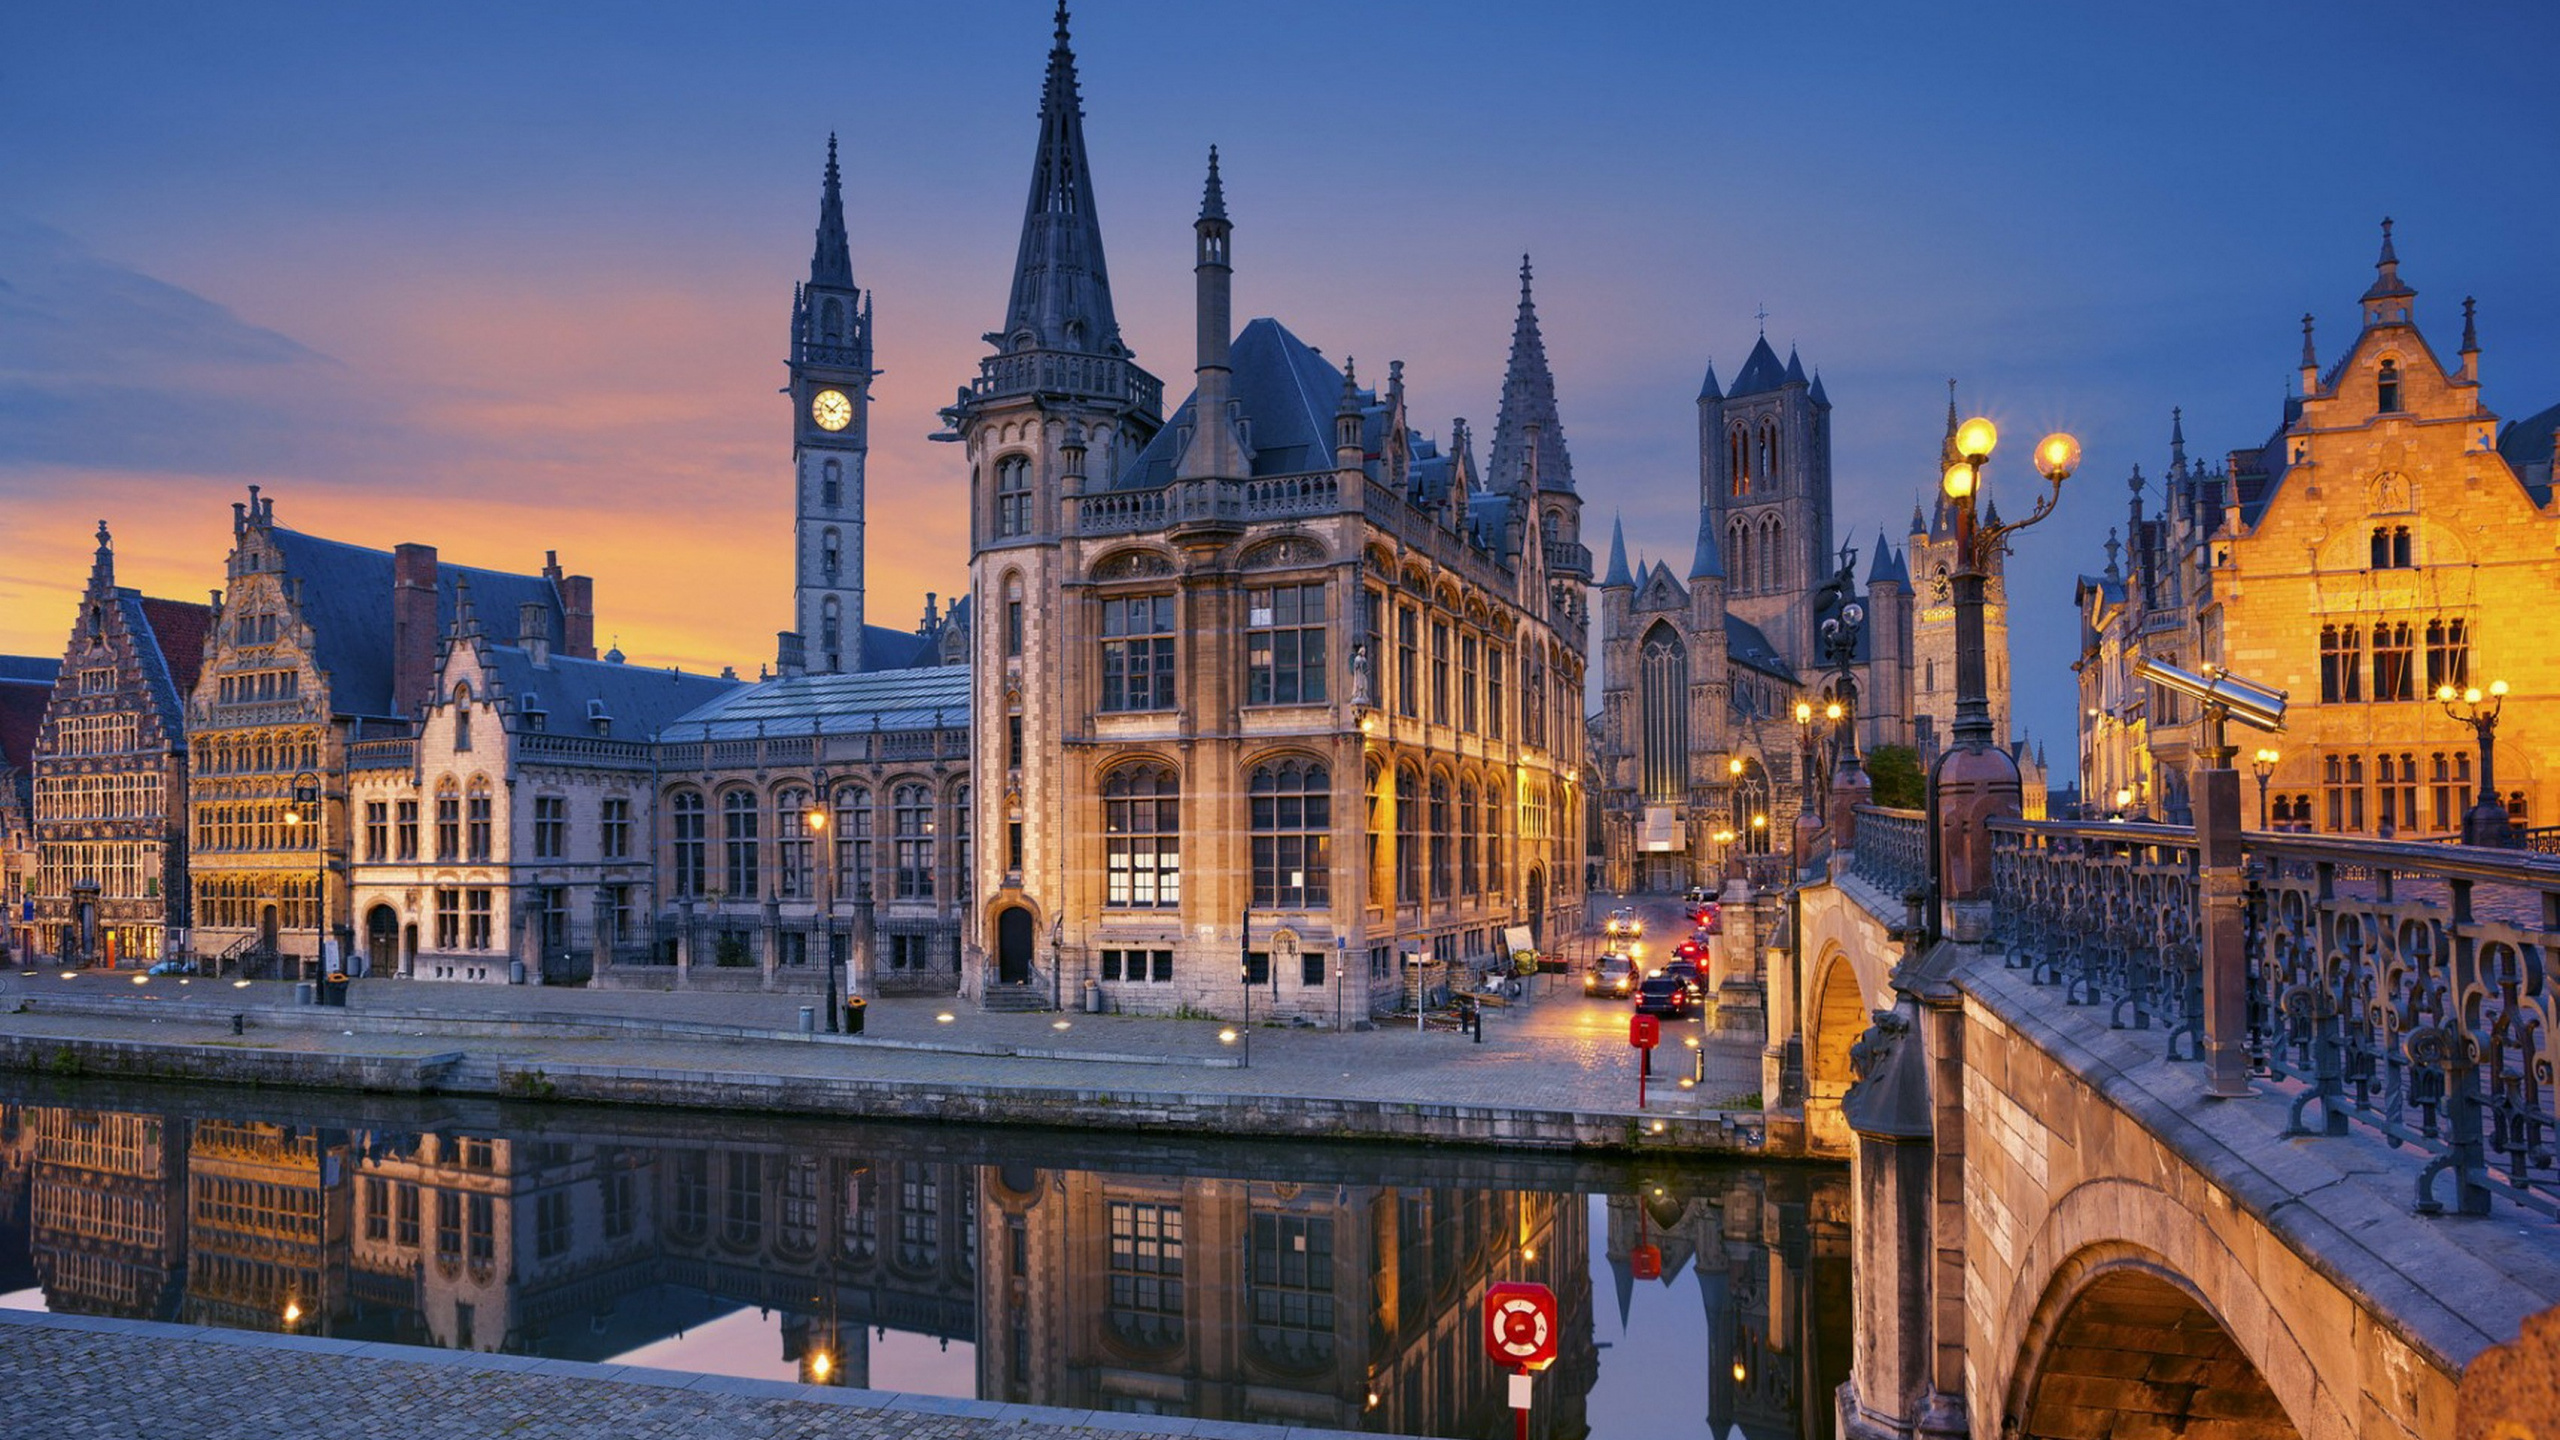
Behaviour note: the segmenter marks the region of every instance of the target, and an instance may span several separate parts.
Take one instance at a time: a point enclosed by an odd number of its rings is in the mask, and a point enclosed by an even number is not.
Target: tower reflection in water
[[[1351,1147],[1198,1143],[428,1102],[192,1094],[139,1109],[129,1093],[54,1087],[37,1103],[0,1103],[0,1305],[913,1390],[1050,1406],[1431,1435],[1510,1434],[1504,1374],[1483,1355],[1480,1302],[1488,1284],[1529,1279],[1557,1291],[1564,1319],[1560,1360],[1539,1379],[1531,1433],[1556,1440],[1606,1434],[1823,1435],[1846,1355],[1846,1187],[1839,1175],[1799,1169],[1672,1167]]]

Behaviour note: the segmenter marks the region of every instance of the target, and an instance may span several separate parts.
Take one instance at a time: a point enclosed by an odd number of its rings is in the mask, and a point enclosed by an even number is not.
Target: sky
[[[1414,414],[1441,436],[1457,416],[1489,434],[1526,251],[1594,552],[1622,514],[1634,550],[1685,565],[1696,522],[1696,390],[1710,359],[1729,381],[1758,332],[1821,372],[1833,409],[1837,544],[1901,531],[1932,486],[1950,379],[2011,438],[1989,481],[2011,519],[2027,508],[2026,441],[2057,426],[2083,437],[2085,468],[2010,560],[2016,714],[2068,776],[2074,574],[2098,570],[2133,467],[2162,472],[2173,405],[2198,456],[2263,443],[2293,378],[2304,311],[2318,316],[2324,361],[2342,353],[2389,214],[2423,329],[2451,356],[2464,294],[2478,296],[2485,401],[2510,420],[2560,400],[2560,91],[2548,83],[2560,9],[2543,3],[2050,5],[1402,4],[1174,5],[1092,0],[1073,17],[1099,207],[1124,337],[1176,395],[1188,388],[1191,231],[1205,149],[1217,143],[1235,226],[1237,316],[1274,315],[1329,356],[1404,360]],[[222,583],[230,504],[260,483],[286,526],[380,547],[420,540],[465,563],[531,571],[549,550],[597,581],[598,635],[640,661],[756,673],[789,621],[790,414],[782,386],[792,282],[806,275],[827,134],[842,133],[856,278],[876,295],[867,601],[873,623],[902,624],[966,586],[965,476],[957,450],[925,439],[1003,316],[1051,24],[1047,0],[943,4],[100,4],[0,10],[0,653],[60,654],[100,518],[113,528],[122,583],[194,600]]]

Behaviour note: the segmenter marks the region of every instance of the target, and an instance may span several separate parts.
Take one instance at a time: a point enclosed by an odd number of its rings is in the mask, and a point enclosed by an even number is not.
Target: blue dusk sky
[[[1524,250],[1536,256],[1537,297],[1595,552],[1622,513],[1633,548],[1685,568],[1697,507],[1695,394],[1710,358],[1729,381],[1757,328],[1819,370],[1834,404],[1838,540],[1901,532],[1932,485],[1949,378],[2011,438],[1992,485],[2025,509],[2024,442],[2057,425],[2082,434],[2088,459],[2054,519],[2019,538],[2011,582],[2018,718],[2070,772],[2072,584],[2126,513],[2128,471],[2161,472],[2173,405],[2201,457],[2263,442],[2277,421],[2310,310],[2328,359],[2347,343],[2386,213],[2435,348],[2453,353],[2463,295],[2478,296],[2486,403],[2510,419],[2560,400],[2560,8],[2545,3],[2016,5],[1095,4],[1074,15],[1098,199],[1124,335],[1177,394],[1188,386],[1191,231],[1205,149],[1220,145],[1235,233],[1237,316],[1275,315],[1332,358],[1403,359],[1418,416],[1491,430]],[[869,570],[872,619],[897,625],[966,586],[959,452],[924,439],[1002,317],[1050,28],[1049,4],[13,5],[0,18],[0,651],[59,654],[98,518],[115,527],[123,582],[192,599],[221,583],[230,502],[263,483],[284,524],[378,546],[426,540],[466,563],[533,569],[547,548],[598,579],[599,634],[642,660],[754,672],[789,619],[789,416],[781,386],[791,285],[806,272],[826,135],[843,134],[854,267],[877,301]]]

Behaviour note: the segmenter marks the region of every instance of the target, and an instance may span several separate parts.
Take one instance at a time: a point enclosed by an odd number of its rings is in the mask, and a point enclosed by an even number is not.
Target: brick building
[[[38,853],[34,815],[34,758],[59,665],[46,657],[0,656],[0,958],[24,963],[41,948],[35,922],[34,896],[38,888]]]

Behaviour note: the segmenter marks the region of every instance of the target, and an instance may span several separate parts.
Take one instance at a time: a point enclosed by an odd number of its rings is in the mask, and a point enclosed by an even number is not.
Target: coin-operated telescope
[[[2147,658],[2138,660],[2133,668],[2137,676],[2191,697],[2203,705],[2209,728],[2209,743],[2203,750],[2218,765],[2228,765],[2232,752],[2222,733],[2226,717],[2266,731],[2282,731],[2289,698],[2288,692],[2248,681],[2219,669],[2202,675],[2168,663]]]

